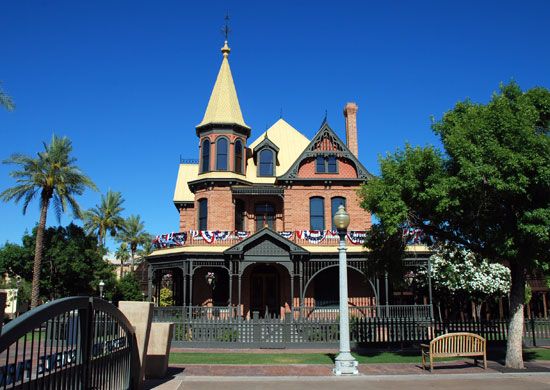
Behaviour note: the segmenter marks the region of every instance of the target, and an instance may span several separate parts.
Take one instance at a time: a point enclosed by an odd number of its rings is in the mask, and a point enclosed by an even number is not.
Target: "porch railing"
[[[154,320],[163,322],[176,321],[183,318],[190,319],[220,319],[245,317],[253,317],[253,312],[240,312],[238,306],[173,306],[169,307],[158,307],[154,308]],[[349,306],[349,318],[407,318],[421,320],[425,320],[430,318],[430,305],[380,305],[378,306]],[[302,307],[294,307],[292,313],[286,313],[285,317],[300,318],[314,320],[335,320],[339,318],[339,308],[335,305],[325,305],[310,307],[306,306]],[[266,317],[265,313],[259,312],[260,317]]]

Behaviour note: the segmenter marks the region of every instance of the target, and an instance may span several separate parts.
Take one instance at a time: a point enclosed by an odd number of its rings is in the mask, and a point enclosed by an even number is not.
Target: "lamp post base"
[[[333,373],[336,375],[358,375],[358,363],[352,355],[348,352],[342,352],[335,358],[335,366],[333,369]]]

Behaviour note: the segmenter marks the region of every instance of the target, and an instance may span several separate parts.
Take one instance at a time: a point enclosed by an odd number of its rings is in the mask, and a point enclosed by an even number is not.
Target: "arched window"
[[[228,160],[228,143],[227,139],[222,137],[217,140],[216,145],[216,169],[219,170],[227,170]]]
[[[330,228],[334,231],[338,229],[334,226],[334,217],[340,205],[342,205],[346,208],[346,198],[342,197],[333,197],[331,200],[331,213],[332,217],[331,220],[332,228]]]
[[[272,150],[268,149],[260,150],[259,157],[259,176],[274,176],[274,163],[273,158],[274,154]]]
[[[256,226],[256,231],[260,230],[266,226],[273,230],[274,230],[275,214],[275,208],[273,204],[267,203],[262,203],[260,204],[256,204],[255,208]]]
[[[198,201],[198,230],[207,230],[208,202],[208,200],[203,198]]]
[[[208,172],[210,169],[210,143],[209,139],[205,139],[202,144],[201,151],[202,164],[201,167],[201,172]]]
[[[242,174],[243,172],[243,145],[241,141],[237,140],[234,145],[234,169],[236,173]]]
[[[320,197],[311,197],[310,200],[310,230],[325,230],[324,209],[324,198]]]

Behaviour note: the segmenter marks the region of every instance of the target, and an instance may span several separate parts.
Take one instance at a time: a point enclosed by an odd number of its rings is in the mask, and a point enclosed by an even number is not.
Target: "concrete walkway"
[[[363,364],[359,365],[360,375],[355,377],[336,377],[331,374],[332,365],[198,365],[170,366],[170,376],[163,380],[147,381],[146,389],[166,390],[177,389],[210,389],[220,386],[225,390],[270,389],[280,388],[291,389],[301,389],[312,386],[317,390],[340,388],[347,389],[361,389],[402,390],[406,385],[406,390],[424,389],[475,389],[479,388],[504,390],[511,389],[550,389],[550,362],[526,362],[526,370],[517,371],[508,370],[498,363],[490,361],[487,371],[464,361],[438,363],[433,373],[423,371],[419,364]]]

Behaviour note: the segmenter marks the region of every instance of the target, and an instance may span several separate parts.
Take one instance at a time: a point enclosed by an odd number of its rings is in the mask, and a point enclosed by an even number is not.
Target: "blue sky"
[[[0,81],[18,105],[14,112],[0,110],[1,160],[16,152],[34,155],[54,133],[71,137],[79,166],[105,191],[122,191],[127,212],[140,214],[153,234],[178,230],[178,215],[171,201],[180,157],[197,158],[197,141],[194,128],[202,118],[221,61],[222,27],[226,10],[231,14],[230,61],[245,121],[253,128],[252,140],[279,118],[282,109],[284,119],[310,138],[317,130],[327,110],[329,123],[343,138],[344,122],[341,109],[348,100],[358,103],[359,157],[371,172],[378,173],[377,157],[409,143],[415,145],[438,144],[430,129],[430,116],[439,117],[461,99],[486,102],[501,82],[515,80],[525,89],[538,85],[550,88],[550,2],[544,1],[389,1],[307,2],[285,1],[259,2],[213,1],[118,1],[28,1],[4,2],[0,14]],[[24,217],[18,204],[0,204],[0,245],[6,241],[19,242],[25,229],[32,229],[38,219],[38,205],[32,205]],[[12,185],[8,165],[0,165],[0,191]],[[99,202],[100,193],[88,192],[79,201],[86,209]],[[58,224],[52,212],[48,224]],[[63,225],[72,219],[64,216]]]

